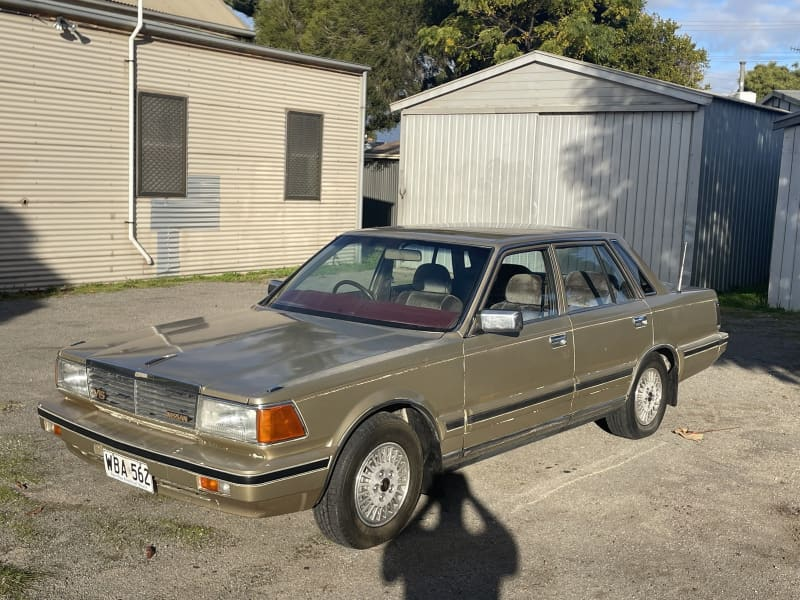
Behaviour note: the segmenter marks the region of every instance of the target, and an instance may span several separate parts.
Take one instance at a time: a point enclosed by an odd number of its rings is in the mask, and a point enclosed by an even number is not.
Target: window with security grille
[[[295,112],[287,112],[286,141],[286,165],[285,196],[287,200],[321,200],[321,193],[322,129],[323,123],[323,115]]]
[[[137,191],[139,196],[172,197],[185,197],[187,176],[187,98],[142,92],[138,96],[138,166]]]

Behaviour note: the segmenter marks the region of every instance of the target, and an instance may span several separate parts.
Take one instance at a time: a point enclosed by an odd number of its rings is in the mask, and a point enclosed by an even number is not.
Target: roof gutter
[[[135,126],[136,56],[135,41],[143,26],[143,0],[137,0],[137,18],[136,25],[128,39],[128,56],[127,60],[128,70],[128,92],[129,96],[128,119],[128,234],[129,240],[145,260],[148,265],[154,265],[153,259],[141,245],[136,236],[135,149],[135,139],[134,130]]]
[[[240,41],[194,30],[175,24],[148,21],[143,27],[143,31],[150,36],[243,54],[247,54],[279,62],[303,65],[359,75],[370,70],[367,66],[275,49],[253,43]],[[27,14],[59,16],[116,29],[128,30],[136,25],[136,18],[104,9],[93,8],[62,0],[0,0],[0,7],[14,10],[20,13]],[[203,22],[195,21],[201,28],[207,25]],[[155,13],[159,19],[162,13]]]

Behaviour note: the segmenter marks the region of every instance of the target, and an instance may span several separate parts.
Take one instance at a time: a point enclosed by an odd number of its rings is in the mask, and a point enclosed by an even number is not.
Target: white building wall
[[[299,264],[338,233],[358,226],[360,161],[363,127],[360,117],[362,75],[307,66],[152,38],[138,45],[138,89],[188,97],[188,186],[198,197],[185,199],[139,199],[137,215],[139,240],[157,262],[149,267],[128,240],[128,125],[127,32],[75,21],[86,42],[65,40],[53,26],[53,19],[0,11],[0,289],[16,289],[155,276],[251,270]],[[283,197],[286,110],[323,113],[322,201],[285,201]]]

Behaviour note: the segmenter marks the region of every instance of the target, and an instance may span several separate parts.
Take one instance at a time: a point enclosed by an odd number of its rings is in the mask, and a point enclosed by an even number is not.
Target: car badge
[[[90,396],[92,400],[107,401],[108,395],[105,389],[97,387],[90,387]]]
[[[164,414],[167,418],[183,423],[189,423],[191,420],[190,416],[188,415],[172,411],[166,410]]]

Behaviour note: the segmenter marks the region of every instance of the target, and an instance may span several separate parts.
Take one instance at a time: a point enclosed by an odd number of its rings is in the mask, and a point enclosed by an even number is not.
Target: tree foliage
[[[424,28],[419,32],[423,50],[436,59],[442,80],[458,77],[537,49],[676,83],[693,87],[699,86],[708,63],[706,51],[697,48],[688,36],[678,34],[678,23],[644,12],[644,0],[454,0],[455,10],[439,24]]]
[[[706,51],[697,48],[688,36],[678,34],[678,23],[644,12],[644,0],[259,0],[255,14],[257,42],[274,47],[368,65],[373,68],[368,77],[368,129],[380,129],[393,125],[397,117],[388,113],[389,104],[401,97],[537,49],[690,86],[699,86],[707,61]]]
[[[768,95],[775,90],[796,90],[800,89],[800,67],[797,63],[793,64],[791,68],[782,65],[778,65],[773,61],[766,64],[759,64],[745,74],[745,90],[755,92],[760,100]]]
[[[397,121],[389,112],[389,103],[404,95],[414,93],[420,89],[423,67],[420,61],[417,31],[427,23],[437,3],[424,0],[394,0],[383,2],[372,0],[261,0],[256,13],[257,41],[269,46],[366,65],[372,68],[368,76],[367,103],[368,128],[372,130],[390,127]]]

